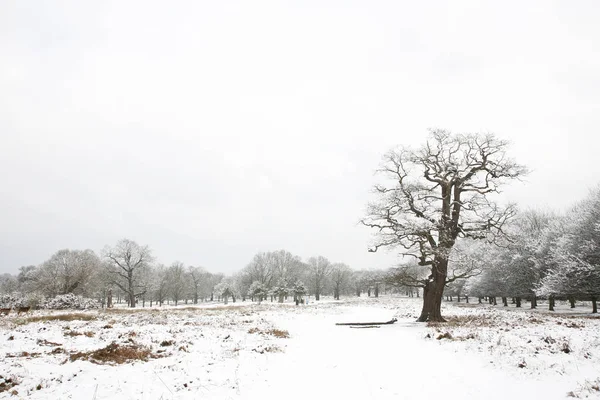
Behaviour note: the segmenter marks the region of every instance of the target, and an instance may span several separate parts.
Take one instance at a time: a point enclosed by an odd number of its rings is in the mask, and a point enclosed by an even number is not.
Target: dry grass
[[[157,313],[161,311],[161,309],[151,308],[145,308],[141,307],[143,308],[106,308],[102,311],[108,314],[123,314],[144,313],[142,312],[149,313]]]
[[[18,385],[19,383],[15,377],[5,377],[1,375],[0,376],[0,393],[9,391],[10,390],[14,387]],[[17,390],[13,390],[12,394],[15,395],[16,391]]]
[[[120,345],[114,342],[105,347],[94,351],[72,353],[69,357],[69,361],[86,360],[98,364],[122,364],[127,362],[140,361],[148,361],[152,356],[151,350],[147,347],[139,345]]]
[[[492,317],[479,315],[477,316],[455,316],[447,317],[445,322],[440,323],[438,322],[428,322],[426,326],[433,327],[461,327],[465,326],[474,327],[492,327],[499,326],[502,322]]]
[[[38,352],[32,352],[32,353],[25,351],[21,351],[23,352],[15,353],[8,353],[6,354],[6,358],[14,358],[19,357],[34,358],[38,357],[42,354]]]
[[[59,314],[36,316],[28,317],[23,319],[17,320],[16,323],[21,325],[38,322],[57,321],[90,321],[98,319],[97,315],[92,314],[74,313],[70,313],[68,314]]]
[[[260,346],[256,348],[255,348],[251,350],[260,354],[269,353],[275,353],[282,352],[281,348],[277,346],[273,345],[270,345],[266,346]]]
[[[258,328],[255,327],[248,330],[249,335],[250,334],[255,334],[270,335],[279,338],[289,338],[290,336],[288,331],[286,330],[274,329],[266,330],[262,330]]]
[[[92,337],[96,334],[94,332],[90,331],[82,332],[84,333],[77,331],[70,331],[70,330],[64,333],[65,337],[66,336],[76,337],[74,336],[81,336]]]
[[[46,339],[38,339],[37,342],[38,345],[43,346],[61,346],[61,344],[45,340]]]

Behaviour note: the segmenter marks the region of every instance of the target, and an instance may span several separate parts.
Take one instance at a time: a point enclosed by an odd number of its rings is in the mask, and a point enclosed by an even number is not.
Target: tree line
[[[211,272],[200,266],[187,266],[178,260],[168,266],[156,261],[149,247],[128,239],[122,239],[113,246],[107,246],[98,254],[91,250],[60,250],[38,266],[22,266],[17,275],[5,274],[0,277],[0,294],[17,294],[28,298],[30,303],[34,304],[59,295],[72,294],[97,299],[104,305],[110,306],[111,302],[125,302],[131,307],[186,303],[196,304],[207,301],[261,301],[266,300],[282,302],[290,298],[298,302],[303,301],[306,295],[314,296],[315,301],[328,294],[336,299],[351,294],[360,296],[363,292],[377,296],[385,285],[383,271],[364,270],[360,271],[354,270],[344,263],[333,263],[323,256],[310,257],[306,261],[286,250],[263,252],[257,253],[246,266],[236,273],[229,275]]]

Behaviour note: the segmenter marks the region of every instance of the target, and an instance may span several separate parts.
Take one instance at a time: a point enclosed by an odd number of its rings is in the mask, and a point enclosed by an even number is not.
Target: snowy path
[[[277,315],[276,325],[289,331],[292,337],[284,354],[268,355],[262,368],[239,368],[247,373],[239,378],[238,396],[243,399],[274,398],[284,396],[288,399],[331,399],[338,398],[361,399],[425,399],[442,398],[447,400],[456,399],[516,399],[529,398],[564,399],[568,388],[565,384],[551,379],[536,380],[530,376],[519,376],[516,370],[514,374],[493,367],[479,354],[460,354],[442,346],[435,340],[423,340],[425,329],[422,325],[406,320],[376,329],[354,329],[332,324],[339,321],[389,320],[392,316],[389,310],[374,308],[355,308],[342,313],[330,313],[287,315],[288,320],[282,320],[282,314]],[[433,363],[438,366],[434,372],[430,367]]]

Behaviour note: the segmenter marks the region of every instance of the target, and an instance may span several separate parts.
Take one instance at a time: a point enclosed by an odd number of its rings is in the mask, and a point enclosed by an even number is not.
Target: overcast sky
[[[600,148],[600,1],[492,1],[486,7],[482,1],[230,1],[71,1],[0,1],[0,272],[16,272],[21,265],[39,264],[60,248],[99,250],[125,237],[150,246],[159,260],[167,264],[177,260],[214,271],[233,272],[245,266],[256,252],[284,248],[304,258],[317,254],[360,268],[386,268],[397,260],[393,254],[367,253],[372,232],[356,224],[364,213],[381,155],[393,145],[419,145],[433,126],[458,132],[489,131],[512,142],[512,156],[533,170],[524,183],[517,183],[504,193],[506,198],[526,207],[566,208],[600,181],[597,153]]]

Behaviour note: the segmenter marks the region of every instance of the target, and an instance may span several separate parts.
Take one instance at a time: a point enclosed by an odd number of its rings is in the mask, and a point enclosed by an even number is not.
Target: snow
[[[600,320],[577,316],[573,318],[564,311],[556,315],[488,306],[445,304],[445,314],[451,317],[448,325],[430,326],[414,322],[420,299],[383,297],[314,302],[301,306],[285,303],[233,303],[227,306],[211,304],[194,307],[185,306],[157,309],[104,311],[100,310],[76,311],[68,314],[95,318],[90,320],[23,322],[29,317],[62,315],[65,311],[37,311],[27,316],[0,317],[0,376],[19,383],[1,394],[0,398],[189,399],[268,399],[278,397],[289,399],[323,398],[376,399],[492,399],[521,398],[565,399],[569,392],[578,397],[598,396],[600,345]],[[118,365],[102,365],[83,360],[69,361],[68,353],[101,349],[112,342],[148,346],[159,358]],[[394,317],[398,318],[397,324],[365,329],[336,326],[335,322],[386,321]],[[272,329],[289,331],[290,338],[273,336]],[[435,339],[448,332],[452,339]],[[51,353],[58,346],[67,353]],[[22,352],[41,354],[37,356],[21,356]],[[565,342],[570,352],[563,352]]]

